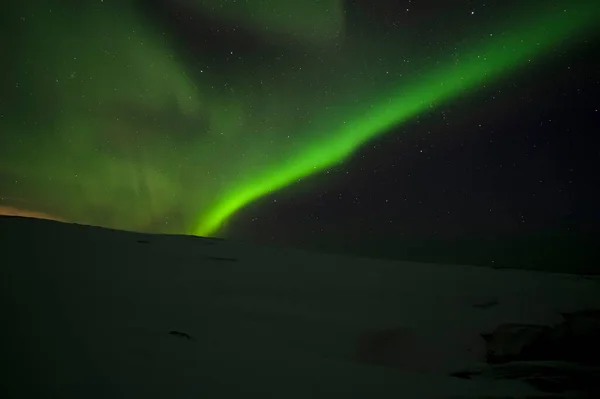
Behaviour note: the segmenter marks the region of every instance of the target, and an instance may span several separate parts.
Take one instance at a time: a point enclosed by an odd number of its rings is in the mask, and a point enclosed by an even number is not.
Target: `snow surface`
[[[503,323],[560,323],[560,313],[600,307],[600,280],[591,277],[466,266],[425,264],[356,258],[258,246],[244,243],[194,237],[149,235],[16,217],[0,217],[0,243],[3,255],[0,270],[4,327],[1,338],[3,359],[9,367],[4,373],[10,398],[304,398],[504,398],[547,397],[520,381],[478,378],[471,380],[450,377],[449,373],[482,364],[486,345],[480,335]],[[393,337],[384,354],[373,354],[373,341],[384,336]]]

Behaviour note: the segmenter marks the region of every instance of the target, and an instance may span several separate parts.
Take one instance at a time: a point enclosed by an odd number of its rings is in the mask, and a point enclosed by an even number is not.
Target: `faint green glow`
[[[0,25],[9,32],[1,41],[2,57],[0,80],[0,206],[9,209],[22,207],[69,221],[129,230],[214,235],[235,212],[249,203],[342,161],[368,141],[445,101],[457,98],[515,70],[556,47],[564,48],[572,38],[591,32],[598,24],[599,2],[587,0],[555,0],[528,5],[531,16],[518,7],[502,27],[483,27],[473,18],[470,34],[448,36],[448,52],[420,42],[412,27],[402,27],[384,41],[365,18],[360,36],[352,30],[362,21],[347,22],[342,0],[260,0],[246,2],[183,0],[176,4],[192,16],[199,11],[229,31],[216,46],[195,42],[196,36],[178,30],[181,20],[166,22],[164,14],[144,8],[151,3],[132,0],[78,3],[77,8],[60,0],[49,0],[43,9],[33,0],[6,3],[0,16]],[[566,12],[555,4],[565,3]],[[256,46],[244,53],[247,44]]]
[[[231,25],[244,26],[267,35],[283,35],[283,39],[294,38],[298,40],[322,44],[336,42],[344,33],[344,11],[343,0],[296,1],[266,0],[240,1],[236,2],[219,0],[184,0],[191,6],[216,18],[226,21]]]

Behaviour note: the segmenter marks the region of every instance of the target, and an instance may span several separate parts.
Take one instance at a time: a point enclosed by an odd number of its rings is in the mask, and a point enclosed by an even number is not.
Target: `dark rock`
[[[497,327],[492,333],[482,335],[486,342],[488,366],[482,369],[456,372],[450,375],[460,378],[471,378],[478,376],[507,379],[517,379],[526,382],[544,392],[562,394],[566,392],[573,392],[591,396],[580,397],[600,397],[600,310],[587,310],[585,311],[563,314],[564,321],[555,326],[548,326],[517,324],[504,324]]]
[[[493,333],[481,335],[486,340],[487,352],[486,358],[488,363],[495,364],[518,360],[533,360],[547,357],[547,353],[544,352],[551,328],[546,326],[518,324],[504,324],[497,327]]]
[[[588,310],[579,312],[563,314],[564,321],[553,330],[552,341],[557,357],[562,360],[585,364],[597,365],[600,366],[600,311],[596,310]]]
[[[516,324],[504,324],[499,326],[491,333],[481,335],[487,341],[487,361],[494,364],[512,361],[543,360],[556,360],[586,364],[600,365],[600,310],[587,310],[579,312],[563,314],[564,321],[556,326],[547,326]]]
[[[457,378],[464,379],[471,379],[476,373],[470,371],[464,370],[466,371],[460,371],[451,373],[450,375]]]
[[[472,378],[475,376],[497,379],[506,379],[519,380],[527,383],[539,390],[546,393],[550,393],[563,394],[568,392],[573,393],[600,394],[600,384],[598,384],[600,376],[600,368],[564,362],[548,361],[537,361],[533,362],[512,362],[490,366],[481,370],[468,372],[466,371],[454,373],[457,378],[464,374],[469,376],[465,378]]]

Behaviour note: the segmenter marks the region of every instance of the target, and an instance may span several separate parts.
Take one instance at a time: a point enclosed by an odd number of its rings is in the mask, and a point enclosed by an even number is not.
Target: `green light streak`
[[[193,234],[202,236],[213,235],[231,215],[252,201],[294,183],[299,179],[312,175],[343,161],[367,141],[384,134],[391,128],[427,111],[430,107],[457,97],[465,92],[478,89],[482,83],[497,79],[528,63],[531,58],[543,55],[566,38],[589,31],[598,25],[598,6],[587,1],[569,5],[567,10],[551,10],[527,21],[506,34],[486,39],[486,43],[476,48],[457,62],[448,63],[423,74],[422,78],[409,85],[395,88],[375,104],[369,103],[347,114],[356,115],[353,119],[349,119],[333,128],[334,134],[322,135],[323,139],[316,139],[304,146],[283,162],[263,170],[257,175],[235,181],[212,206],[205,208],[197,220]]]

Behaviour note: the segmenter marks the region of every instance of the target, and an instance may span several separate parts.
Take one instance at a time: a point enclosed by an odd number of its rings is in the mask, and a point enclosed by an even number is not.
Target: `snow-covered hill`
[[[493,333],[498,326],[507,323],[557,325],[564,319],[560,314],[600,308],[600,280],[591,277],[478,267],[385,261],[318,254],[196,237],[148,235],[18,217],[0,217],[2,305],[3,313],[2,356],[9,368],[4,373],[10,398],[272,398],[497,398],[554,397],[517,378],[498,378],[486,362],[489,344],[480,334]],[[465,369],[487,371],[465,378]]]

